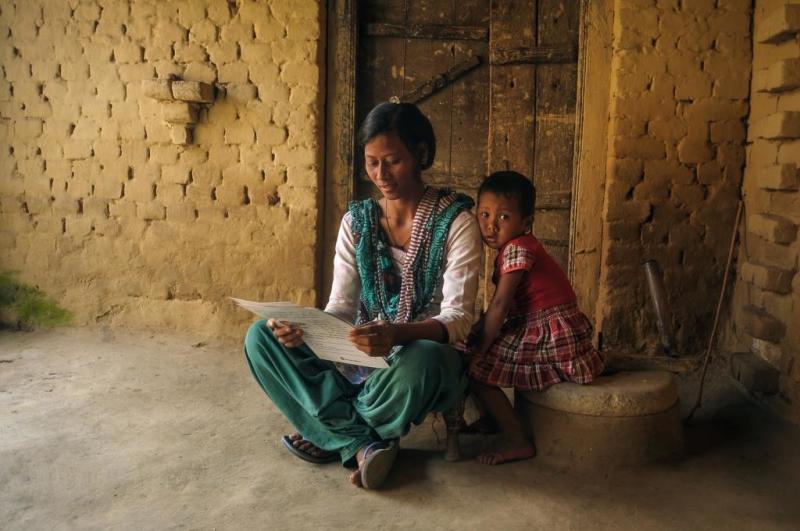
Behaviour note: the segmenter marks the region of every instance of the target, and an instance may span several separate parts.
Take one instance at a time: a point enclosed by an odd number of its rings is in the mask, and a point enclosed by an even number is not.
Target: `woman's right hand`
[[[302,337],[303,335],[303,331],[292,323],[280,321],[273,319],[269,319],[266,324],[272,331],[277,340],[285,347],[290,348],[298,347],[304,344]]]

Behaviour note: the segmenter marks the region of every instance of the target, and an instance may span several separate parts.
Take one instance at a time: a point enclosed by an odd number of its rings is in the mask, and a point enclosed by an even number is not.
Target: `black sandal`
[[[319,455],[312,454],[294,446],[294,442],[288,435],[284,435],[281,440],[284,446],[295,456],[305,461],[316,464],[326,464],[338,460],[339,456],[337,453],[324,451]],[[303,439],[303,441],[310,442]]]

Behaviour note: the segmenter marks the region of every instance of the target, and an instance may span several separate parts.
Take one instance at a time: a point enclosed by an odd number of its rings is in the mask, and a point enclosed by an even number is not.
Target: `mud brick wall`
[[[647,259],[656,259],[663,270],[678,348],[683,355],[699,354],[710,332],[742,181],[751,62],[751,3],[743,0],[616,0],[615,8],[607,171],[600,287],[596,322],[608,348],[624,351],[654,352],[657,345],[657,329],[641,265]]]
[[[755,4],[752,103],[749,119],[747,154],[743,191],[745,203],[745,214],[740,233],[740,246],[736,284],[732,307],[733,319],[727,331],[726,345],[730,351],[754,353],[779,371],[779,391],[771,400],[789,416],[800,421],[800,277],[797,273],[800,253],[800,190],[799,166],[800,158],[800,1],[759,0]]]
[[[19,0],[0,3],[0,145],[0,268],[20,271],[23,280],[38,285],[75,313],[78,322],[168,327],[200,334],[238,336],[249,316],[231,308],[226,296],[290,300],[313,305],[315,292],[320,146],[320,8],[317,1],[135,0]],[[200,108],[191,144],[174,144],[171,130],[164,121],[160,102],[143,95],[142,81],[172,77],[218,85],[216,100]]]

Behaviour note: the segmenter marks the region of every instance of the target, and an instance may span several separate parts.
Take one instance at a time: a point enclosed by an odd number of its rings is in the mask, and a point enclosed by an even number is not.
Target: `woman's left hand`
[[[396,342],[396,335],[397,329],[395,324],[383,322],[372,323],[351,329],[348,338],[359,350],[372,357],[380,357],[387,356]]]

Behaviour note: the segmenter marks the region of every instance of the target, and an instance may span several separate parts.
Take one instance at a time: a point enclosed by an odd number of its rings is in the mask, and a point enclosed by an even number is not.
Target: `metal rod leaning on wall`
[[[674,350],[674,339],[670,329],[671,313],[669,309],[661,271],[658,264],[655,260],[647,260],[643,265],[648,286],[649,291],[655,312],[659,334],[659,340],[663,351],[670,357],[678,357],[678,353]]]
[[[728,255],[723,277],[723,281],[715,314],[715,317],[703,365],[697,400],[689,414],[685,417],[684,422],[689,422],[701,404],[707,369],[714,343],[718,327],[719,319],[729,278],[738,232],[738,227],[741,219],[744,203],[740,198],[732,231]]]

